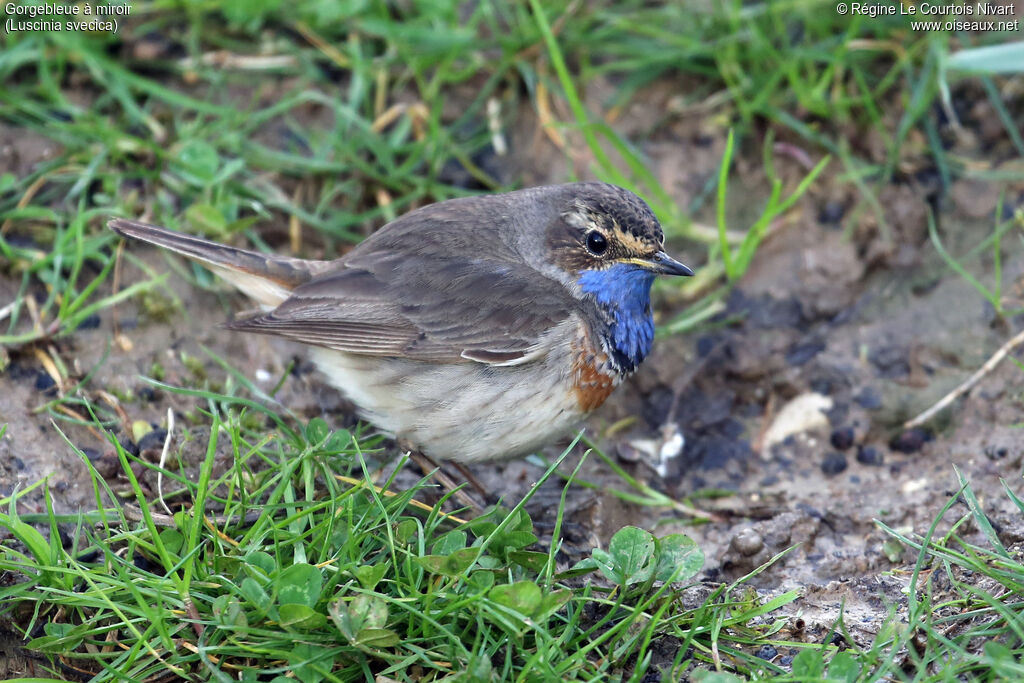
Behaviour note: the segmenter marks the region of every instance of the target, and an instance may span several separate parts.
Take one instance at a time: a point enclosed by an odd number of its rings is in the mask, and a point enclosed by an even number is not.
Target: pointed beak
[[[660,251],[651,257],[646,259],[637,259],[633,262],[658,274],[678,276],[691,276],[695,274],[689,267],[671,257],[663,251]]]

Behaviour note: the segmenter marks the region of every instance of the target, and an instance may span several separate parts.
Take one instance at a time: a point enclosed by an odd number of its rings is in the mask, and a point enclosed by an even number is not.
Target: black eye
[[[607,250],[608,244],[606,237],[603,234],[596,230],[591,230],[586,237],[586,245],[589,251],[596,255],[601,255]]]

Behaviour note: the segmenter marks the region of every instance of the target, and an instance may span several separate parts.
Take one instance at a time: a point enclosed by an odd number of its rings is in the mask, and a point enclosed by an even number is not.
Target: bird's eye
[[[596,230],[591,230],[586,237],[586,245],[589,251],[596,255],[602,255],[607,249],[608,245],[607,238],[600,232]]]

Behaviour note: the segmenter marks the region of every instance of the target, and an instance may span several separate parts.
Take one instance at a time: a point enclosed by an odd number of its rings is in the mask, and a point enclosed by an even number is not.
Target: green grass
[[[205,680],[249,680],[292,671],[303,681],[363,680],[378,675],[404,681],[457,674],[458,680],[586,680],[615,675],[638,681],[652,665],[647,649],[653,641],[671,645],[675,657],[657,665],[681,671],[716,654],[742,669],[757,663],[742,647],[754,634],[770,634],[777,626],[750,623],[797,597],[790,592],[765,604],[734,586],[719,587],[697,608],[682,608],[683,591],[704,563],[702,553],[686,535],[654,536],[631,526],[616,533],[608,547],[569,568],[560,552],[561,511],[550,537],[538,539],[524,507],[529,497],[466,522],[411,501],[428,487],[427,479],[396,495],[370,485],[360,444],[346,431],[332,432],[317,418],[297,433],[284,426],[273,439],[245,427],[247,407],[234,398],[206,393],[213,428],[197,481],[190,480],[173,460],[164,472],[170,498],[192,502],[172,517],[157,512],[144,494],[131,464],[159,468],[117,449],[132,493],[124,500],[92,469],[97,510],[73,515],[18,515],[17,499],[28,491],[0,500],[1,522],[18,542],[0,545],[0,570],[14,571],[24,579],[0,590],[4,615],[30,636],[28,649],[61,656],[73,669],[93,675],[92,680],[142,680],[168,673]],[[220,439],[230,444],[236,458],[224,474],[214,475],[214,459]],[[70,529],[71,544],[61,545],[58,524]],[[564,456],[549,467],[537,487],[552,475]]]
[[[829,172],[856,191],[853,212],[874,211],[887,232],[876,190],[897,176],[908,148],[933,162],[946,187],[959,178],[1021,180],[1020,170],[980,169],[944,149],[935,112],[954,118],[956,79],[978,79],[1017,150],[1024,152],[1019,123],[1003,104],[992,76],[1019,53],[1007,35],[914,34],[900,17],[840,17],[831,2],[717,3],[696,10],[681,3],[540,1],[459,3],[205,2],[135,2],[118,35],[22,34],[0,37],[0,123],[57,146],[51,156],[20,173],[0,173],[0,269],[20,287],[0,322],[0,367],[10,354],[33,353],[119,302],[134,301],[144,315],[176,315],[162,278],[117,244],[102,224],[115,213],[303,255],[337,250],[412,207],[453,196],[519,186],[522,178],[496,170],[491,124],[506,130],[520,105],[533,109],[561,139],[567,179],[581,145],[593,161],[585,171],[641,193],[662,220],[673,246],[702,256],[700,274],[683,287],[688,309],[661,327],[662,334],[693,330],[717,313],[775,223]],[[222,387],[196,374],[193,387],[162,386],[198,402],[183,430],[210,427],[209,455],[195,483],[173,463],[162,476],[186,511],[164,520],[133,477],[131,455],[118,451],[133,492],[123,499],[92,471],[96,510],[71,516],[19,512],[20,491],[1,501],[0,525],[13,539],[0,543],[0,565],[21,581],[0,590],[5,619],[29,638],[28,648],[109,681],[185,672],[201,680],[265,680],[293,672],[302,680],[428,679],[503,680],[641,680],[647,672],[725,681],[732,673],[761,680],[952,680],[960,673],[982,680],[1019,679],[1022,566],[990,533],[988,547],[971,546],[956,536],[893,536],[919,552],[907,624],[893,619],[865,650],[787,643],[772,612],[796,597],[789,592],[766,602],[742,583],[711,586],[698,607],[683,607],[684,584],[695,579],[699,551],[683,537],[661,539],[627,528],[571,575],[559,553],[559,528],[541,538],[517,500],[511,514],[493,514],[466,524],[410,503],[428,484],[387,496],[369,485],[360,448],[374,443],[315,422],[302,426],[230,365]],[[627,139],[605,119],[662,81],[678,82],[680,99],[649,133],[675,115],[700,115],[727,143],[721,168],[688,206],[680,205],[649,166],[642,135]],[[118,416],[90,396],[92,374],[74,377],[58,352],[45,351],[54,373],[66,382],[63,395],[39,407],[57,421],[114,430]],[[747,188],[726,187],[738,157],[762,157],[767,203],[748,226],[729,223]],[[815,157],[801,177],[784,181],[773,162],[775,139]],[[623,474],[626,499],[647,505],[675,503]],[[764,644],[801,648],[789,667],[758,660],[753,653]],[[939,568],[956,578],[954,597],[934,598],[928,578]],[[1013,223],[1001,221],[983,246],[997,263]],[[234,464],[218,477],[210,466],[217,442],[230,445]],[[999,273],[992,285],[972,282],[1004,317]],[[115,284],[119,257],[142,270],[142,280]],[[614,85],[605,100],[587,99],[588,86],[599,77]],[[980,593],[965,572],[997,581],[1002,595]],[[882,141],[878,158],[852,143],[870,131]],[[205,271],[190,268],[178,272],[204,288],[217,286]],[[121,51],[146,35],[152,58]],[[690,218],[710,206],[717,224],[709,229]],[[683,559],[674,582],[664,583],[667,558]],[[61,545],[58,525],[72,525],[71,546]],[[964,258],[942,255],[966,278]]]
[[[965,479],[922,539],[881,527],[916,554],[905,616],[892,615],[869,646],[858,650],[839,620],[825,645],[787,642],[778,635],[789,620],[770,615],[799,596],[796,590],[765,600],[739,582],[708,588],[696,605],[685,597],[704,560],[700,550],[684,535],[657,537],[631,526],[617,532],[607,547],[570,566],[560,551],[561,505],[552,534],[539,537],[524,509],[529,497],[467,521],[413,501],[429,487],[428,478],[398,494],[371,486],[360,441],[315,419],[298,432],[284,426],[271,438],[247,426],[248,401],[207,392],[205,396],[213,429],[195,482],[173,456],[164,473],[168,499],[192,501],[187,508],[168,517],[144,495],[132,464],[155,472],[159,467],[117,450],[132,491],[119,496],[91,469],[97,510],[70,515],[18,513],[17,501],[35,486],[0,500],[0,522],[15,539],[0,545],[0,568],[21,578],[0,590],[1,615],[26,634],[27,648],[99,681],[146,680],[169,674],[196,680],[284,680],[290,670],[302,681],[397,680],[641,680],[649,671],[676,680],[688,671],[700,680],[738,681],[715,667],[764,681],[948,681],[964,673],[976,680],[1012,680],[1020,676],[1024,638],[1019,618],[1024,599],[1024,564],[997,537]],[[788,668],[760,660],[751,653],[764,645],[800,649]],[[213,458],[222,439],[236,455],[230,467],[215,475]],[[942,537],[935,529],[959,501],[969,509]],[[970,544],[957,535],[974,523],[987,544]],[[562,465],[563,455],[541,476],[540,486]],[[1024,505],[1007,486],[1006,493],[1023,513]],[[947,589],[934,582],[941,574],[950,579]]]

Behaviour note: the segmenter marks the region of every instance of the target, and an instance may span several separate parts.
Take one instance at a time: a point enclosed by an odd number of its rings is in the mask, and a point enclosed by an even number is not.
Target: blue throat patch
[[[612,319],[607,336],[614,360],[620,371],[626,373],[634,371],[651,350],[654,334],[654,325],[650,307],[650,290],[656,275],[650,271],[630,264],[618,263],[606,269],[582,271],[578,281],[582,291],[593,294],[600,307],[609,314]]]

